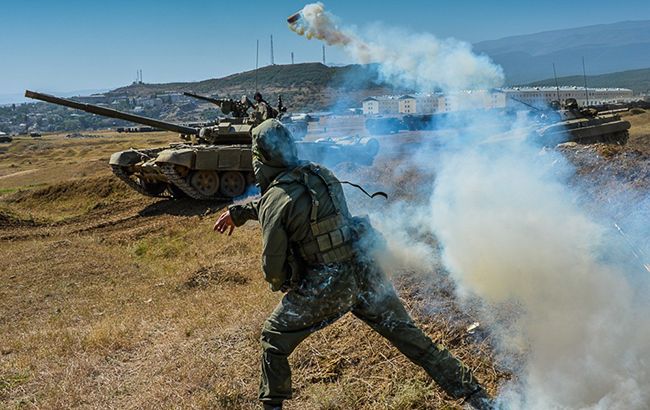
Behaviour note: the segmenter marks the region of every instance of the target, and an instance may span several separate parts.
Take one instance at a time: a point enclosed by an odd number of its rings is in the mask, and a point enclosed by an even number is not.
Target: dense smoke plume
[[[339,28],[336,17],[326,11],[322,3],[315,3],[305,6],[300,12],[300,18],[288,25],[293,31],[308,38],[320,39],[330,45],[340,46],[360,64],[379,63],[379,72],[383,80],[394,85],[428,91],[438,88],[445,90],[457,90],[473,88],[489,88],[501,86],[503,79],[502,69],[487,58],[473,53],[470,44],[453,39],[440,40],[429,34],[414,34],[384,27],[371,29],[366,37],[351,28]]]
[[[462,291],[478,295],[486,302],[488,315],[503,306],[518,306],[513,323],[500,329],[496,323],[494,329],[501,337],[501,349],[506,352],[525,353],[526,361],[520,384],[506,387],[501,397],[509,408],[534,409],[644,409],[649,405],[650,365],[650,330],[646,324],[650,309],[647,293],[636,293],[637,286],[648,290],[649,278],[642,264],[625,262],[633,255],[630,250],[617,246],[621,241],[608,220],[598,221],[588,214],[577,193],[567,187],[566,180],[571,169],[562,156],[554,151],[543,151],[529,144],[503,143],[492,146],[469,144],[456,152],[447,152],[439,167],[430,207],[431,217],[429,226],[443,245],[443,261]],[[473,137],[480,140],[490,137],[474,131]],[[638,219],[637,223],[644,224],[647,232],[648,222]],[[619,248],[619,254],[612,254],[612,247]]]
[[[524,364],[512,383],[502,386],[499,399],[506,409],[646,409],[650,407],[650,295],[650,276],[644,266],[650,229],[647,213],[650,196],[645,192],[635,194],[633,203],[612,195],[609,202],[593,202],[575,182],[573,168],[557,150],[542,149],[525,139],[532,125],[525,116],[516,121],[493,112],[467,111],[450,118],[447,126],[457,131],[455,137],[423,154],[421,148],[408,156],[410,165],[436,174],[434,186],[421,188],[428,201],[403,201],[373,218],[389,240],[395,259],[423,272],[440,257],[457,284],[461,301],[479,296],[483,307],[482,323],[489,323],[503,357],[523,357]],[[357,30],[338,26],[337,20],[319,3],[306,6],[291,27],[297,32],[342,47],[360,63],[377,62],[386,80],[399,86],[408,85],[425,92],[436,86],[444,90],[471,88],[488,89],[501,83],[502,71],[483,56],[474,55],[467,43],[389,30],[392,34],[365,40]],[[440,248],[423,239],[427,234],[436,237]],[[505,312],[511,318],[507,324],[494,320]],[[625,225],[625,238],[617,229]],[[508,138],[494,138],[495,132]]]

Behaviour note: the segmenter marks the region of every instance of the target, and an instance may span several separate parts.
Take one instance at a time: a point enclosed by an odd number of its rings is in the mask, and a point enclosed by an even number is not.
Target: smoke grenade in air
[[[458,90],[472,88],[490,88],[500,86],[503,81],[503,73],[501,67],[492,63],[487,57],[473,53],[470,44],[453,39],[441,40],[429,34],[414,34],[399,30],[382,27],[370,28],[364,33],[349,27],[341,27],[336,17],[327,11],[322,3],[313,3],[305,6],[302,10],[288,18],[288,23],[291,30],[309,39],[319,39],[330,45],[340,46],[357,62],[362,64],[377,63],[383,80],[394,85],[432,91],[437,88],[445,90]]]

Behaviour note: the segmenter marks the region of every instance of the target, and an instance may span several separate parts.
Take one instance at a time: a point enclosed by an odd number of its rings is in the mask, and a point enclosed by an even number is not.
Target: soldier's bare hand
[[[230,211],[225,211],[220,215],[215,224],[213,228],[214,231],[218,231],[220,233],[224,233],[227,229],[229,237],[235,228],[235,225],[229,212]]]

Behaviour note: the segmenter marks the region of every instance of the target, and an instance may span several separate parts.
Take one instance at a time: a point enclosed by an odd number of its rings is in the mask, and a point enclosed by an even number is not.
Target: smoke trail
[[[289,26],[293,31],[310,39],[314,38],[322,40],[328,44],[340,46],[360,64],[379,63],[380,73],[385,81],[395,85],[427,91],[432,91],[437,88],[448,91],[475,88],[491,88],[500,86],[503,82],[503,70],[487,58],[473,53],[470,44],[452,39],[441,40],[429,34],[413,34],[383,27],[374,29],[368,36],[363,36],[351,28],[339,28],[336,17],[326,11],[322,3],[314,3],[306,6],[296,15],[291,17]]]
[[[625,198],[612,198],[613,203],[586,201],[581,189],[569,183],[575,172],[562,155],[553,150],[544,150],[526,141],[526,131],[535,126],[522,117],[515,123],[493,113],[472,111],[451,117],[448,126],[458,129],[459,141],[437,149],[435,163],[414,152],[409,163],[424,170],[436,169],[435,185],[427,206],[405,201],[375,220],[388,221],[384,231],[390,239],[398,261],[408,260],[414,269],[420,262],[429,263],[439,257],[435,248],[419,238],[428,233],[436,236],[442,248],[443,262],[458,285],[460,297],[477,295],[485,302],[485,320],[503,316],[504,308],[513,320],[507,324],[491,322],[504,354],[518,353],[526,362],[513,382],[501,389],[500,399],[507,409],[646,409],[650,407],[650,276],[633,255],[648,253],[650,224],[646,214],[650,200],[647,192],[637,193],[634,201],[625,203]],[[473,55],[468,45],[455,41],[441,41],[432,36],[405,34],[396,38],[373,37],[373,42],[365,41],[355,30],[338,28],[335,20],[320,3],[306,6],[293,26],[299,33],[340,45],[360,62],[378,62],[388,82],[425,88],[435,86],[448,90],[463,88],[488,88],[501,81],[501,71],[483,57]],[[611,220],[605,216],[625,214],[625,240],[640,246],[641,252],[628,247]],[[506,133],[510,138],[494,138],[494,132]],[[397,40],[403,47],[392,47]]]

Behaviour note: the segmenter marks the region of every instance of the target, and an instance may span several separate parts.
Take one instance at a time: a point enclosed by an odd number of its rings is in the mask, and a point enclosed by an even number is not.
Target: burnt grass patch
[[[212,285],[223,285],[228,284],[241,285],[245,285],[249,283],[250,279],[235,272],[227,270],[217,266],[202,266],[190,274],[180,287],[182,290],[203,289],[207,288]]]

